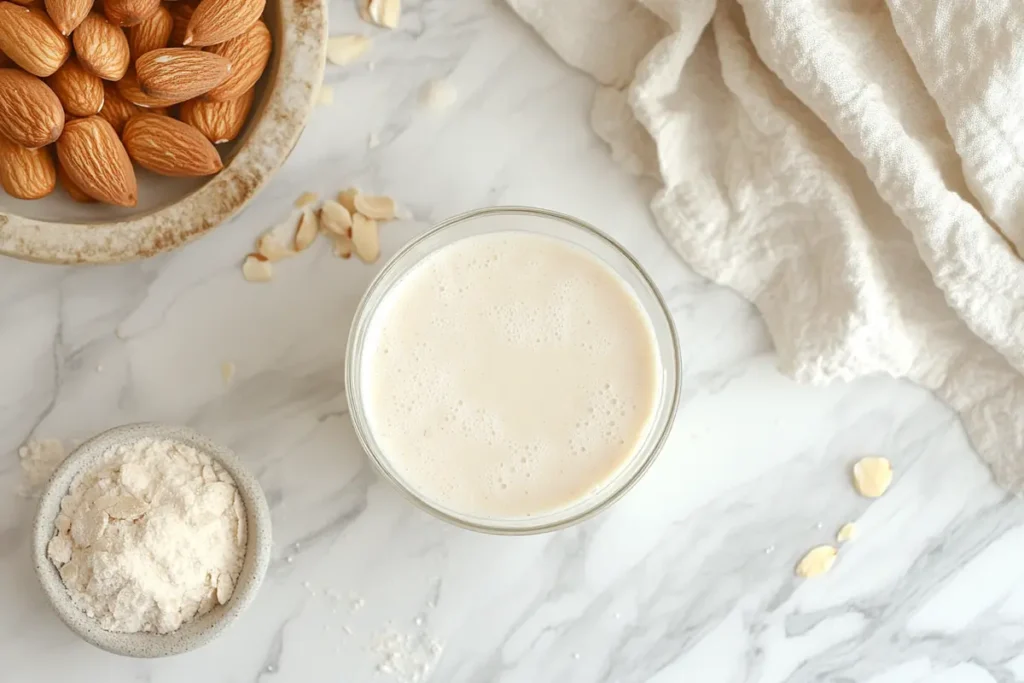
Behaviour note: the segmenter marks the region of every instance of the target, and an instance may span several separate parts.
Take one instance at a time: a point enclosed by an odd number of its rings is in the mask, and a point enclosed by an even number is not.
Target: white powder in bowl
[[[78,475],[63,500],[55,524],[55,533],[48,546],[48,556],[57,567],[73,602],[108,631],[168,633],[230,599],[244,559],[246,543],[245,509],[231,475],[206,454],[175,441],[143,439],[131,445],[112,448],[94,466]]]

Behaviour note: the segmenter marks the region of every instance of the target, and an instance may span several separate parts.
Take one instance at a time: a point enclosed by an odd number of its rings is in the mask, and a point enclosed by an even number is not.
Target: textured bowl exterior
[[[41,584],[57,614],[68,627],[88,642],[102,649],[120,655],[143,658],[162,657],[186,652],[208,643],[240,615],[254,599],[268,567],[272,548],[270,513],[262,489],[233,452],[188,428],[147,423],[118,427],[102,433],[79,446],[61,465],[50,480],[43,494],[33,528],[32,547],[33,564]],[[245,506],[248,532],[245,559],[231,599],[224,605],[218,605],[209,612],[185,623],[176,631],[166,634],[138,633],[115,633],[103,629],[73,603],[57,570],[46,554],[61,500],[78,474],[96,463],[111,447],[131,444],[143,438],[154,438],[178,441],[210,455],[233,477]]]
[[[203,235],[239,211],[285,161],[297,141],[312,109],[323,76],[327,35],[326,0],[272,0],[268,5],[267,22],[274,37],[274,48],[262,92],[253,108],[254,119],[224,170],[189,195],[147,213],[103,222],[73,223],[39,220],[0,211],[0,254],[32,261],[61,264],[123,262],[145,258],[179,247]]]

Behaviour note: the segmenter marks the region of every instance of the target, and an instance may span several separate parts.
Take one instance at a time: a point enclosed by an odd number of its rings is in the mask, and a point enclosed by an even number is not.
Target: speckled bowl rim
[[[223,170],[194,192],[175,202],[145,214],[104,223],[68,223],[33,219],[0,210],[0,254],[26,260],[53,264],[114,263],[141,259],[178,248],[212,230],[243,208],[289,156],[307,122],[323,77],[328,26],[326,0],[277,0],[279,14],[272,74],[267,87],[271,90],[259,105],[258,116],[232,159]]]
[[[36,574],[56,613],[67,626],[89,643],[109,652],[130,657],[149,658],[179,654],[209,643],[241,614],[254,599],[269,565],[272,547],[270,512],[262,488],[233,452],[189,428],[152,423],[140,423],[113,428],[96,436],[77,447],[51,477],[41,499],[33,528],[32,553]],[[112,446],[135,442],[143,438],[157,438],[178,441],[206,453],[222,465],[235,481],[245,506],[248,532],[245,560],[232,596],[226,605],[214,607],[211,611],[186,623],[177,631],[164,635],[144,633],[126,634],[107,631],[91,620],[72,602],[57,570],[46,556],[47,545],[52,535],[61,500],[78,474],[98,460]]]

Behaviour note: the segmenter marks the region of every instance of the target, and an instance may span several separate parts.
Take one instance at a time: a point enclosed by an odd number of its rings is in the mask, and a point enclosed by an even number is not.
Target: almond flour
[[[128,633],[143,632],[168,633],[230,599],[244,560],[247,534],[244,505],[232,477],[206,454],[174,441],[143,439],[131,445],[112,448],[91,468],[78,475],[62,501],[47,555],[58,568],[72,601],[105,630]]]

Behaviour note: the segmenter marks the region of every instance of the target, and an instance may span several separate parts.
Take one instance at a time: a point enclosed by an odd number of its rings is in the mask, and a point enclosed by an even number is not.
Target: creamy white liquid
[[[464,238],[438,250],[417,264],[388,294],[372,320],[363,363],[363,388],[368,424],[385,457],[408,485],[428,499],[460,514],[491,518],[526,517],[554,511],[582,500],[611,479],[639,449],[655,412],[661,372],[652,325],[623,279],[592,255],[561,240],[525,232],[508,231]]]

